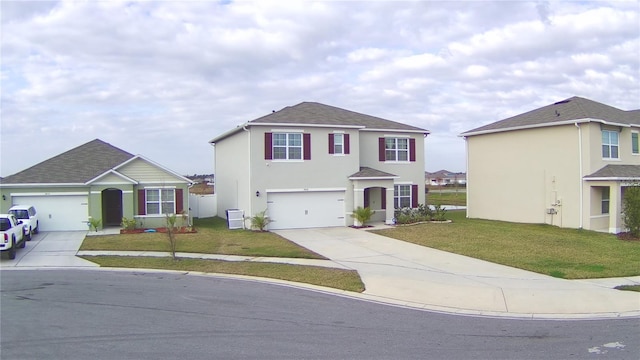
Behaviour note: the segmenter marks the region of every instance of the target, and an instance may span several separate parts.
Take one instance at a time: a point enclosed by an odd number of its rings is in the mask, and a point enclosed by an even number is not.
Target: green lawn
[[[252,256],[322,259],[326,259],[271,232],[256,232],[248,230],[229,230],[224,219],[215,216],[215,218],[195,219],[194,225],[198,233],[177,235],[177,252],[184,252]],[[110,250],[133,251],[170,251],[167,233],[142,233],[140,234],[128,234],[97,236],[87,236],[79,250]]]
[[[446,192],[442,192],[437,189],[431,189],[426,195],[426,201],[428,205],[449,205],[466,206],[466,189],[459,189],[458,192],[453,192],[453,190],[447,190]]]
[[[640,242],[624,241],[620,240],[614,235],[584,230],[564,229],[549,225],[513,223],[465,218],[465,211],[449,211],[446,216],[454,221],[448,224],[423,224],[376,231],[378,234],[438,249],[562,278],[572,279],[635,276],[640,275]]]
[[[231,262],[182,258],[174,261],[171,257],[163,258],[112,256],[84,256],[84,258],[105,267],[140,268],[206,272],[245,275],[271,278],[311,284],[358,292],[364,291],[364,285],[356,271],[309,266],[252,262]],[[184,252],[267,257],[278,257],[320,259],[326,259],[271,232],[257,232],[246,230],[228,230],[225,219],[217,218],[206,219],[196,219],[194,224],[198,233],[177,235],[177,252]],[[79,250],[161,251],[170,251],[167,233],[142,233],[98,236],[87,236]]]

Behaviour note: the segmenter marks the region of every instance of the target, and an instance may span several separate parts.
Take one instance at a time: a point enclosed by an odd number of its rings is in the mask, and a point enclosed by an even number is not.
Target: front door
[[[122,202],[122,191],[118,189],[107,189],[102,192],[103,224],[103,226],[119,226],[123,215]]]

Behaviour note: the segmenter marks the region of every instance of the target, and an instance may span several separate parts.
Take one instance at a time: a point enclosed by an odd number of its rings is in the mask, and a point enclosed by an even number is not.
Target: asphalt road
[[[0,358],[5,359],[312,359],[632,359],[640,358],[640,323],[639,319],[560,321],[492,319],[439,314],[372,303],[289,287],[258,282],[168,273],[118,272],[87,270],[3,270],[0,274],[1,305],[0,336]]]

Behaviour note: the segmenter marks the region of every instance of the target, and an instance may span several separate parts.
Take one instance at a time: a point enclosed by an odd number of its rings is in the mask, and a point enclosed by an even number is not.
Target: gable
[[[128,184],[136,184],[136,181],[125,176],[117,172],[111,170],[104,174],[103,174],[96,178],[90,181],[90,184],[95,185],[105,185]]]
[[[185,178],[145,159],[138,156],[137,157],[126,163],[116,168],[116,170],[120,173],[140,183],[151,183],[155,184],[176,183],[189,183],[188,179]]]

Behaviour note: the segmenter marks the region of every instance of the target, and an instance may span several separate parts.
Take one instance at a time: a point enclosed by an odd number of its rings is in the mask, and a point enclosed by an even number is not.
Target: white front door
[[[323,227],[345,226],[345,207],[344,205],[345,191],[310,191],[308,192],[295,192],[269,193],[267,200],[268,208],[267,215],[272,222],[268,225],[270,230],[300,228]]]

